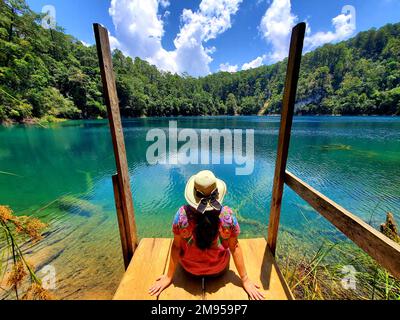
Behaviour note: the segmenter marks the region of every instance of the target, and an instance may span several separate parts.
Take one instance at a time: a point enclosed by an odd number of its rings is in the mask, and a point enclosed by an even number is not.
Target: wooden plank
[[[284,300],[293,299],[293,296],[288,287],[276,263],[274,258],[267,245],[266,239],[247,239],[239,240],[243,252],[245,263],[249,278],[256,283],[261,286],[267,300]],[[230,270],[224,276],[214,279],[206,279],[206,300],[248,300],[248,296],[242,287],[241,280],[234,265],[233,259],[231,259]]]
[[[400,245],[391,240],[362,220],[334,202],[313,188],[291,173],[286,171],[285,181],[296,193],[306,201],[318,212],[329,221],[344,234],[385,268],[393,274],[396,278],[400,279]]]
[[[217,278],[207,278],[205,282],[205,300],[248,300],[248,295],[243,288],[241,279],[235,265],[232,257],[231,257],[229,269],[225,274]],[[240,244],[241,243],[246,240],[239,240]]]
[[[260,286],[264,293],[266,300],[292,300],[293,296],[290,291],[269,248],[265,239],[261,238],[262,239],[249,239],[240,241],[249,278]]]
[[[203,289],[202,278],[192,276],[186,273],[180,265],[176,269],[174,276],[173,283],[165,290],[160,294],[159,300],[202,300],[204,297]],[[168,260],[166,266],[165,273],[167,271],[169,264],[170,256],[169,254]]]
[[[114,194],[115,203],[116,207],[118,224],[119,228],[121,243],[122,250],[123,254],[125,270],[129,267],[130,260],[129,259],[128,246],[127,242],[126,231],[123,212],[122,204],[121,200],[121,196],[119,188],[118,175],[114,175],[113,174],[112,179]]]
[[[131,190],[129,173],[122,124],[119,107],[119,101],[117,93],[111,53],[107,29],[98,24],[94,24],[94,29],[100,66],[103,85],[104,97],[107,108],[115,157],[118,176],[118,180],[122,209],[126,238],[128,256],[124,258],[130,261],[137,246],[138,239],[134,214],[134,210]]]
[[[269,223],[268,232],[268,244],[273,255],[275,255],[279,226],[283,190],[284,186],[284,177],[286,168],[294,110],[302,53],[306,24],[300,22],[293,30],[291,40],[286,79],[283,102],[281,113],[281,120],[278,144],[277,156],[274,180]]]
[[[114,297],[114,300],[156,300],[156,297],[153,297],[148,294],[148,290],[158,277],[164,274],[164,273],[172,242],[172,239],[142,239],[130,264],[124,276]]]

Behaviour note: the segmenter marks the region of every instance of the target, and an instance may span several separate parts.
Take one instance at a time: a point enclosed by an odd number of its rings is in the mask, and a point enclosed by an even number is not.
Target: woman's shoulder
[[[220,217],[229,216],[234,216],[234,213],[233,209],[228,206],[224,206],[221,211]]]
[[[185,205],[181,207],[180,207],[176,213],[174,219],[174,224],[176,225],[180,225],[183,223],[185,226],[188,221],[187,218],[188,207]]]
[[[228,206],[224,206],[221,211],[221,214],[227,214],[231,215],[234,214],[233,209]]]
[[[179,208],[175,216],[174,221],[172,227],[173,233],[180,236],[184,239],[190,241],[192,234],[192,228],[189,222],[188,215],[187,217],[188,207],[186,206],[181,206],[183,207]]]
[[[238,221],[234,212],[230,207],[226,206],[221,210],[220,218],[221,224],[220,235],[222,239],[228,239],[231,237],[235,237],[239,236],[240,232],[240,227]]]
[[[237,220],[236,216],[231,208],[227,206],[224,206],[221,211],[220,218],[223,225],[224,226],[231,226],[237,224]]]

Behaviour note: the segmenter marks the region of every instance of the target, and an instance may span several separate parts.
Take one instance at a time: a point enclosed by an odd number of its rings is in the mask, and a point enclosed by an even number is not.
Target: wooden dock
[[[115,295],[113,300],[156,300],[158,299],[149,295],[148,290],[158,277],[164,274],[167,269],[173,239],[143,239],[140,243]],[[230,267],[227,273],[217,278],[204,278],[204,284],[202,278],[193,277],[189,275],[179,267],[175,274],[173,282],[160,296],[158,300],[249,300],[248,296],[242,287],[238,273],[231,257]],[[250,279],[259,285],[264,293],[266,300],[291,300],[293,297],[267,245],[266,239],[248,239],[239,241],[242,248],[247,269]]]

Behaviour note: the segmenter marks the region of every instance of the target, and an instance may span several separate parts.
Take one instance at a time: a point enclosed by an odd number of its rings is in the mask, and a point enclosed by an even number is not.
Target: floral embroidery
[[[224,225],[226,225],[230,226],[232,223],[232,215],[227,212],[225,212],[225,214],[223,216],[223,221]]]
[[[229,238],[233,237],[237,237],[240,233],[240,228],[237,220],[231,208],[230,208],[226,206],[222,209],[220,216],[221,223],[220,230],[220,238],[223,240],[229,240]]]
[[[240,233],[240,227],[238,223],[237,219],[232,210],[232,209],[226,206],[221,211],[220,216],[219,239],[223,244],[232,237],[237,237]],[[179,235],[189,244],[193,244],[193,236],[194,222],[189,218],[184,206],[178,210],[175,216],[173,223],[173,230],[174,234]]]
[[[179,235],[190,244],[191,242],[192,244],[192,231],[193,227],[190,224],[184,207],[181,207],[178,211],[175,217],[173,225],[173,230],[174,234]]]
[[[185,212],[184,212],[180,214],[179,219],[179,223],[181,228],[184,229],[188,227],[189,225],[187,216]]]

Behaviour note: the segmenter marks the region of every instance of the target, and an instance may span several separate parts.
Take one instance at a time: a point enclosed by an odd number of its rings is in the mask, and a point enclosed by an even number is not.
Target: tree
[[[237,101],[235,96],[233,93],[229,93],[226,102],[227,114],[232,115],[236,115],[238,110]]]
[[[241,102],[241,111],[240,109],[241,114],[248,115],[252,115],[257,114],[258,110],[259,112],[259,106],[258,108],[257,103],[255,97],[250,96],[248,97],[244,97]]]

